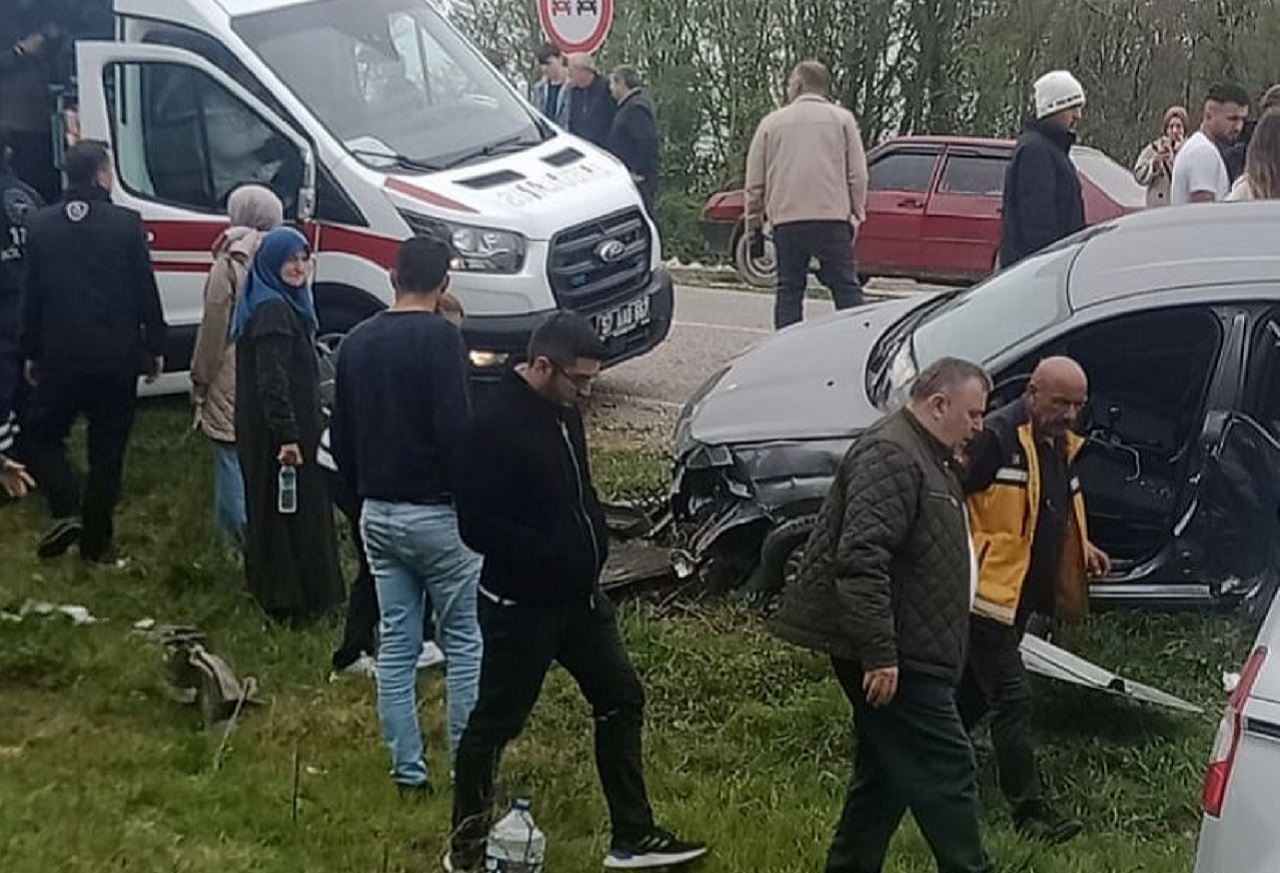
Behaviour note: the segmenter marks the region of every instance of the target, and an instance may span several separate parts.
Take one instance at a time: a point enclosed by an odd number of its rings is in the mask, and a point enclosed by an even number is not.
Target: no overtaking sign
[[[550,41],[565,53],[593,53],[602,45],[610,30],[613,14],[613,0],[537,0],[541,24]]]

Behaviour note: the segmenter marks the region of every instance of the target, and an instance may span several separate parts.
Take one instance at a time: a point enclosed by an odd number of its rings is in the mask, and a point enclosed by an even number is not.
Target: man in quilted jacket
[[[909,808],[934,854],[940,873],[982,873],[991,869],[981,844],[974,754],[955,704],[956,687],[962,675],[976,572],[956,458],[958,449],[981,431],[990,380],[980,366],[946,357],[922,371],[911,387],[909,405],[883,419],[855,440],[838,469],[806,549],[799,577],[786,593],[771,628],[780,637],[831,657],[837,679],[853,707],[856,744],[853,779],[828,857],[826,873],[874,873],[881,870],[890,839]]]

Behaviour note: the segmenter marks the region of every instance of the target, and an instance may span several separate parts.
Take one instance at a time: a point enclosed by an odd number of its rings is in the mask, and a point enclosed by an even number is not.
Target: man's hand
[[[46,40],[43,34],[37,32],[28,35],[14,44],[12,49],[15,54],[21,56],[32,56],[40,54],[46,44]]]
[[[24,365],[24,377],[29,386],[33,388],[38,387],[39,381],[39,374],[38,365],[33,361],[27,360]]]
[[[156,356],[149,361],[149,368],[144,377],[145,384],[154,384],[164,371],[165,359],[163,356]]]
[[[890,667],[871,670],[864,672],[863,688],[868,702],[873,708],[881,708],[891,703],[896,695],[898,685],[899,671],[897,667]]]
[[[1112,567],[1111,560],[1105,552],[1092,544],[1086,543],[1086,569],[1088,576],[1092,579],[1103,578],[1111,573]]]
[[[0,468],[0,485],[9,497],[17,499],[25,497],[31,489],[35,487],[35,482],[27,472],[24,466],[8,458],[3,458],[3,462]]]
[[[281,446],[278,455],[278,461],[282,466],[293,467],[298,467],[304,464],[302,452],[300,446],[296,443],[289,443]]]

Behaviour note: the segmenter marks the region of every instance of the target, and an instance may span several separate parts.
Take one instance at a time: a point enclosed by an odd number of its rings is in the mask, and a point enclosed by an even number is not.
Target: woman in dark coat
[[[292,227],[279,227],[264,235],[234,310],[231,332],[236,345],[237,401],[235,419],[237,447],[244,478],[247,513],[246,572],[249,588],[264,610],[276,620],[297,625],[336,608],[343,596],[330,504],[322,469],[315,462],[322,426],[314,337],[318,322],[309,283],[310,249],[304,236]],[[296,513],[281,513],[278,501],[279,474],[283,465],[295,468],[297,479]]]

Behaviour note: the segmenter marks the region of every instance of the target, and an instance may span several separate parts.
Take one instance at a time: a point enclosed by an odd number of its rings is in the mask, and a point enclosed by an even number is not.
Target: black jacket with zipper
[[[607,533],[603,513],[592,485],[582,419],[576,408],[560,407],[538,395],[519,373],[510,370],[488,391],[458,442],[455,497],[463,542],[484,557],[480,584],[486,593],[522,604],[547,605],[589,598],[594,592],[607,555]]]
[[[78,372],[117,370],[146,371],[150,359],[164,353],[167,329],[143,223],[138,213],[111,203],[108,191],[98,187],[68,189],[61,203],[41,209],[29,217],[25,258],[23,357],[46,367]]]
[[[1006,171],[1003,195],[1003,215],[1000,265],[1005,268],[1086,227],[1086,218],[1082,188],[1078,172],[1070,156],[1076,137],[1074,133],[1043,120],[1029,122],[1023,135],[1018,141]]]

